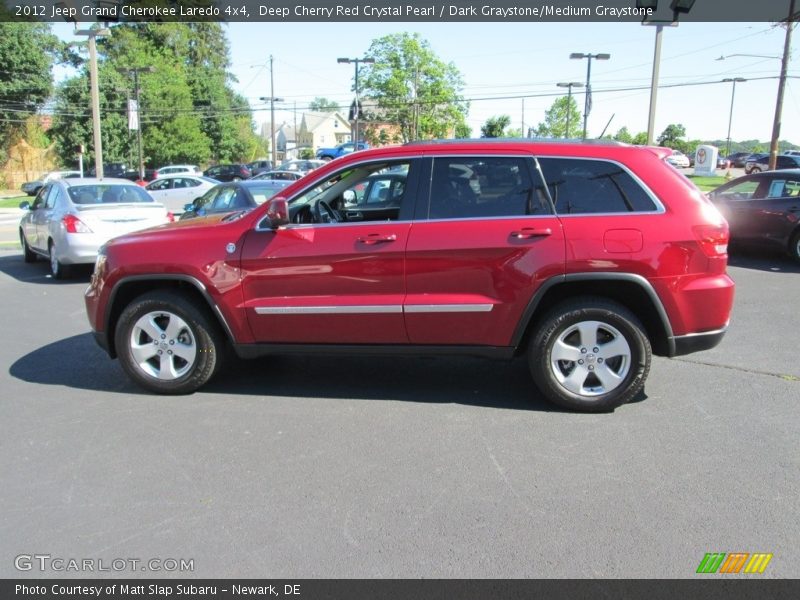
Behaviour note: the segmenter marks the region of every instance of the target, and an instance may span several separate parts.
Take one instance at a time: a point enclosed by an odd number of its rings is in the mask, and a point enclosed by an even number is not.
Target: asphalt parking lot
[[[0,365],[0,577],[93,576],[85,573],[15,570],[15,556],[40,554],[67,559],[193,559],[194,571],[185,573],[124,571],[103,576],[512,578],[543,577],[598,577],[691,578],[706,552],[767,552],[775,555],[764,574],[740,577],[800,577],[800,364],[798,351],[800,268],[778,255],[734,255],[730,271],[739,286],[730,332],[717,349],[675,360],[655,359],[644,397],[608,415],[573,414],[552,409],[533,392],[525,365],[464,358],[278,358],[238,364],[200,392],[187,397],[158,397],[138,391],[89,335],[82,298],[89,274],[64,283],[49,279],[45,262],[25,266],[17,250],[0,246],[0,296],[4,313]]]

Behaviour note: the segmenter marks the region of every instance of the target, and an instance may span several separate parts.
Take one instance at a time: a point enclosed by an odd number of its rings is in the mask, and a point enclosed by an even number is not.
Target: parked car
[[[275,194],[275,190],[267,181],[249,180],[217,185],[209,190],[203,195],[184,207],[184,211],[180,218],[182,220],[221,213],[227,213],[235,211],[252,209],[262,204]]]
[[[255,176],[249,181],[260,181],[264,185],[269,187],[276,192],[286,187],[304,176],[304,172],[299,171],[277,170],[266,172]]]
[[[103,163],[103,177],[110,177],[123,178],[127,172],[135,172],[135,170],[130,168],[127,164],[128,163],[120,162]],[[97,175],[95,166],[93,165],[88,169],[87,173],[89,177],[94,177]]]
[[[60,179],[69,178],[80,178],[81,174],[80,171],[73,171],[68,170],[64,171],[52,171],[48,173],[42,178],[38,180],[22,183],[21,190],[30,196],[35,196],[44,184]]]
[[[202,175],[202,171],[197,165],[168,165],[160,168],[155,171],[155,177],[158,178],[168,175],[181,174]]]
[[[154,199],[164,205],[172,214],[179,214],[183,212],[186,205],[205,193],[220,182],[201,175],[177,174],[160,177],[145,186],[147,190]]]
[[[340,144],[332,148],[319,148],[316,153],[316,158],[325,161],[329,161],[353,152],[357,150],[369,149],[369,144],[365,142],[358,142],[358,144],[351,142]]]
[[[171,221],[172,217],[162,204],[158,203],[142,188],[126,180],[104,178],[100,179],[62,179],[51,182],[42,187],[32,205],[27,201],[20,203],[20,208],[27,210],[20,223],[19,234],[25,262],[34,262],[38,256],[48,257],[51,273],[54,278],[69,277],[72,265],[95,263],[99,248],[110,239],[119,235]]]
[[[253,177],[254,176],[273,170],[273,165],[272,161],[263,159],[252,162],[247,165],[251,172]]]
[[[770,247],[784,251],[796,261],[800,262],[800,169],[775,170],[777,171],[758,172],[735,179],[711,191],[708,196],[728,221],[730,228],[731,241],[738,244]]]
[[[678,168],[686,168],[690,167],[690,161],[688,157],[680,151],[676,150],[672,150],[671,154],[667,156],[665,160],[670,164]]]
[[[284,171],[296,171],[305,174],[315,169],[325,165],[327,161],[310,159],[294,159],[283,163],[275,170]]]
[[[787,150],[782,153],[784,155],[796,156],[800,156],[800,150]]]
[[[755,160],[747,160],[745,167],[745,174],[757,173],[769,170],[769,155],[765,155]],[[800,156],[778,155],[776,158],[776,170],[800,168]]]
[[[249,179],[252,175],[252,173],[246,164],[225,164],[214,166],[206,170],[203,174],[207,177],[223,182],[234,182]]]
[[[701,192],[664,162],[670,150],[601,142],[588,144],[517,140],[423,142],[353,153],[310,173],[258,207],[123,236],[106,244],[84,298],[95,339],[140,387],[161,394],[191,393],[208,382],[219,368],[223,349],[231,348],[240,357],[287,353],[322,352],[468,354],[505,358],[525,354],[540,396],[569,409],[607,412],[639,395],[645,383],[653,355],[674,356],[711,348],[722,339],[730,318],[735,283],[726,275],[728,227],[721,215]],[[390,173],[406,174],[392,214],[352,211],[348,192]],[[475,192],[461,173],[477,173],[480,193]]]
[[[746,160],[752,154],[747,152],[737,152],[731,154],[726,158],[731,162],[731,166],[737,168],[744,168]]]
[[[157,170],[146,168],[144,170],[144,177],[142,177],[138,169],[125,171],[120,177],[130,180],[140,186],[145,187],[150,182],[157,178]]]

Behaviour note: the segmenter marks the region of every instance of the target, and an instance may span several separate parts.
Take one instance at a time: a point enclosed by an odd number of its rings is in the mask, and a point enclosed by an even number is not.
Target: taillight
[[[169,223],[175,222],[175,217],[173,213],[171,212],[167,212],[167,218]]]
[[[92,230],[76,216],[72,214],[68,214],[63,217],[62,222],[68,234],[69,233],[92,233]]]
[[[729,231],[727,223],[719,225],[698,225],[693,227],[694,233],[704,254],[709,257],[719,257],[727,254],[727,250],[729,238]]]

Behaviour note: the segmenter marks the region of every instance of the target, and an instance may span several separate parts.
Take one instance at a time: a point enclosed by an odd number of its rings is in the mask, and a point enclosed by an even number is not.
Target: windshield
[[[257,204],[259,205],[264,203],[268,199],[272,197],[276,192],[274,188],[267,186],[262,187],[260,186],[249,186],[248,190]]]
[[[96,184],[92,185],[72,186],[67,189],[73,203],[79,205],[104,204],[139,203],[153,203],[154,201],[144,189],[135,185],[123,185]]]

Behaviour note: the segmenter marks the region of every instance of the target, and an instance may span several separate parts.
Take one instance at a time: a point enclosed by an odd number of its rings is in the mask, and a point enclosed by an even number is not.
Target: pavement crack
[[[672,358],[674,361],[700,365],[731,370],[752,374],[767,376],[777,378],[785,381],[800,382],[800,377],[794,375],[778,373],[754,369],[731,365],[727,365],[703,361],[693,360],[681,358]]]

